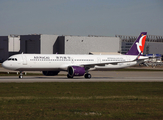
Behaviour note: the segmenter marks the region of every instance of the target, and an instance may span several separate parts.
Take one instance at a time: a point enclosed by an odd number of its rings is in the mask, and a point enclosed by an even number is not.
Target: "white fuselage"
[[[70,66],[78,66],[89,67],[89,70],[103,70],[116,69],[123,68],[135,65],[137,64],[137,60],[136,62],[135,60],[137,56],[129,55],[78,55],[52,54],[18,54],[12,56],[2,64],[3,67],[7,69],[19,71],[67,71],[67,68]]]

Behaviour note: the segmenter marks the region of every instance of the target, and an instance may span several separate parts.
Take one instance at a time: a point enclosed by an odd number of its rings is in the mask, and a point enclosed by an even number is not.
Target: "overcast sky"
[[[131,35],[138,36],[140,32],[144,31],[151,35],[163,35],[163,0],[0,0],[0,36],[5,36],[11,34],[23,35],[32,34],[44,34],[67,35],[78,35],[85,36],[90,35],[113,36],[117,34],[122,35]]]

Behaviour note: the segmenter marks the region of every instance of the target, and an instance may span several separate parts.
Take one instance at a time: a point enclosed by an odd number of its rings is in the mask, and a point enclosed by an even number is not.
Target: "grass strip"
[[[146,119],[150,120],[157,119],[163,119],[163,82],[127,83],[104,82],[94,83],[86,83],[0,83],[0,120],[23,119],[46,119],[50,120],[56,119],[58,120],[63,119],[74,120],[78,119],[80,120],[87,119],[102,120],[117,119],[121,120]]]

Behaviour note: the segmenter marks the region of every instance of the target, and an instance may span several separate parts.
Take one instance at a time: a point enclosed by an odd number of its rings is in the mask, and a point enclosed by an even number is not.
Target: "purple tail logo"
[[[145,44],[147,33],[148,32],[142,32],[134,43],[130,49],[126,54],[127,55],[137,55],[141,54],[142,56],[144,49]]]
[[[139,52],[139,53],[143,54],[145,43],[146,37],[147,36],[142,34],[142,36],[139,41],[140,42],[136,42],[137,48],[137,49]]]

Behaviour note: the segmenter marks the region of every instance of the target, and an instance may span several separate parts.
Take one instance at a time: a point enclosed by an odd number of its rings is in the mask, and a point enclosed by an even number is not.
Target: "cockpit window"
[[[8,61],[17,61],[17,58],[8,58]]]
[[[12,60],[10,57],[8,60]]]

